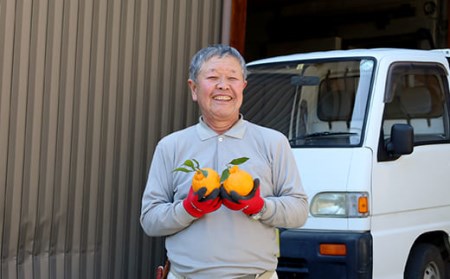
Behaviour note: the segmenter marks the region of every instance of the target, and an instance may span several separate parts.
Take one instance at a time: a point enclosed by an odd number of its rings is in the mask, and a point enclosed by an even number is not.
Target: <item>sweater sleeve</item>
[[[283,228],[294,228],[301,227],[306,222],[308,215],[308,203],[307,196],[304,191],[297,165],[288,141],[284,137],[272,147],[271,155],[273,176],[272,181],[274,188],[274,195],[265,197],[266,210],[261,219],[266,225]]]
[[[163,145],[159,143],[155,150],[150,168],[146,185],[143,195],[142,200],[141,214],[140,219],[141,225],[146,234],[150,236],[165,236],[173,234],[182,230],[191,224],[196,219],[187,213],[182,204],[182,200],[178,200],[174,201],[174,189],[171,165],[166,163],[171,161],[168,154],[164,149]]]

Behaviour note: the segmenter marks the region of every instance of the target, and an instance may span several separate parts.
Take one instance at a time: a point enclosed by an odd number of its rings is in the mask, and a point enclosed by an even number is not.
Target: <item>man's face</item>
[[[213,126],[218,123],[230,122],[231,126],[239,117],[239,110],[242,104],[243,98],[243,91],[247,83],[244,79],[242,69],[239,62],[236,58],[230,56],[221,57],[214,57],[205,62],[201,68],[197,78],[197,82],[190,80],[188,81],[191,91],[193,100],[198,102],[204,120],[208,125]]]

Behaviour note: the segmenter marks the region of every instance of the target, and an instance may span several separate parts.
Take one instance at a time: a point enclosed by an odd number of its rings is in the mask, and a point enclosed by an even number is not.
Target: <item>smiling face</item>
[[[205,62],[201,67],[196,81],[189,79],[188,83],[191,90],[193,100],[198,102],[200,110],[202,114],[204,122],[211,128],[220,134],[229,129],[239,118],[239,110],[242,104],[243,98],[243,91],[247,83],[244,79],[243,74],[243,70],[238,60],[231,56],[219,57],[215,56]]]

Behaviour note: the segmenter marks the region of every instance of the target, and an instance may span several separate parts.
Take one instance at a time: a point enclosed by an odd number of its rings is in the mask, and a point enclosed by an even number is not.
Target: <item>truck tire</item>
[[[407,262],[404,275],[404,279],[446,279],[446,267],[443,259],[438,248],[431,244],[423,243],[415,245],[412,249]]]

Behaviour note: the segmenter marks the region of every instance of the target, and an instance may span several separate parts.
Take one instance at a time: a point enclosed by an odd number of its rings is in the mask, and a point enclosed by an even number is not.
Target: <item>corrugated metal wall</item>
[[[145,237],[139,224],[141,196],[154,147],[162,136],[191,124],[197,120],[198,111],[191,100],[187,86],[187,67],[192,54],[202,46],[220,41],[222,1],[212,0],[0,0],[0,278],[153,278],[153,268],[162,261],[162,240]]]

